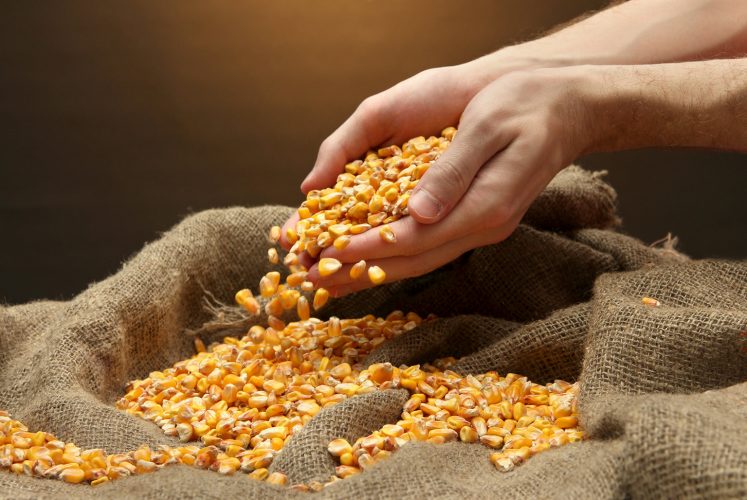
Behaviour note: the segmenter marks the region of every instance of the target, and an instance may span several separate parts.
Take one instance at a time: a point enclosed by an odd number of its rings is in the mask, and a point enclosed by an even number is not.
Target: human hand
[[[557,172],[584,151],[590,138],[587,113],[584,100],[590,93],[584,93],[581,83],[583,72],[573,68],[512,73],[496,80],[477,93],[466,107],[459,123],[459,131],[450,146],[421,179],[409,202],[410,215],[390,224],[398,240],[394,243],[383,242],[376,229],[354,236],[348,246],[341,250],[331,247],[324,250],[319,257],[333,257],[343,263],[343,269],[322,279],[315,264],[310,267],[309,278],[317,286],[327,288],[331,294],[340,296],[372,285],[366,279],[352,280],[349,276],[349,268],[360,259],[386,270],[388,282],[426,273],[452,260],[470,249],[500,241],[513,231],[531,203]]]
[[[510,71],[523,63],[516,61],[497,61],[495,55],[456,66],[429,69],[421,72],[380,93],[365,99],[351,116],[321,144],[314,167],[301,184],[304,194],[313,189],[320,189],[333,185],[346,163],[359,157],[371,149],[384,144],[401,144],[414,136],[435,134],[458,121],[467,104],[478,91],[500,74]]]

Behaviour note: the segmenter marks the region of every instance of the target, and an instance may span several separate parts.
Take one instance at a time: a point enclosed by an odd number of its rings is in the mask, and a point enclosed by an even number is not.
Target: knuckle
[[[458,190],[458,192],[462,193],[467,190],[471,181],[468,177],[467,173],[464,168],[460,168],[455,160],[449,157],[445,158],[441,157],[437,162],[434,171],[437,175],[431,178],[440,186],[453,186],[454,190]],[[449,200],[439,200],[445,202]]]
[[[505,198],[491,205],[487,218],[490,224],[490,227],[494,229],[503,227],[512,218],[514,210],[513,209],[513,204],[507,199]]]
[[[442,68],[428,68],[417,73],[413,78],[417,79],[421,79],[428,80],[438,76],[442,73]]]
[[[406,272],[407,277],[420,276],[429,272],[437,268],[439,264],[433,262],[429,259],[413,259],[412,266],[410,266]]]
[[[536,92],[539,88],[541,82],[537,75],[537,73],[529,70],[510,72],[500,79],[500,80],[505,86],[514,90],[521,94]]]
[[[363,100],[359,105],[356,112],[360,115],[363,119],[368,120],[375,118],[380,112],[381,108],[381,97],[378,95],[373,95]]]
[[[338,147],[336,140],[332,136],[328,136],[320,145],[319,150],[319,156],[328,156],[335,151]]]
[[[405,256],[409,257],[418,255],[425,251],[426,243],[424,239],[420,238],[408,238],[408,240],[402,242],[401,247],[400,253]]]
[[[514,204],[507,198],[503,196],[497,199],[489,193],[482,195],[477,192],[477,196],[470,197],[471,205],[467,207],[470,215],[477,222],[478,230],[483,231],[494,232],[504,227],[513,219],[514,213]]]

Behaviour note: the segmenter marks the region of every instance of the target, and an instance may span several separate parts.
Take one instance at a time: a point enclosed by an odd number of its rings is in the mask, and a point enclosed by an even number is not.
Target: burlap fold
[[[498,473],[488,461],[489,449],[477,444],[411,444],[362,473],[327,487],[319,496],[335,498],[524,498],[650,498],[747,497],[747,333],[747,262],[690,261],[670,249],[657,250],[616,232],[615,193],[599,176],[570,166],[538,198],[515,233],[503,243],[474,250],[429,275],[369,290],[332,302],[321,314],[353,317],[401,309],[440,317],[380,347],[367,360],[412,364],[450,355],[459,359],[454,369],[462,373],[517,371],[540,383],[560,378],[581,381],[581,417],[590,439],[540,454],[510,473]],[[191,331],[211,341],[228,333],[223,324],[235,324],[236,311],[204,308],[207,290],[217,302],[230,303],[237,288],[253,287],[269,268],[266,257],[268,227],[284,221],[292,209],[281,207],[214,209],[191,216],[145,248],[118,272],[67,302],[42,302],[0,308],[0,407],[33,428],[47,430],[82,447],[100,447],[112,452],[131,450],[141,444],[175,444],[154,425],[113,408],[127,382],[193,354]],[[282,497],[304,495],[251,480],[242,474],[229,477],[184,466],[168,466],[154,474],[123,479],[94,488],[0,472],[1,498],[73,497],[78,498],[180,498]],[[353,439],[397,418],[407,392],[393,390],[356,397],[320,412],[282,451],[271,467],[286,473],[292,482],[325,480],[335,466],[325,449],[327,440],[338,436]],[[658,298],[661,307],[643,306],[642,296]]]

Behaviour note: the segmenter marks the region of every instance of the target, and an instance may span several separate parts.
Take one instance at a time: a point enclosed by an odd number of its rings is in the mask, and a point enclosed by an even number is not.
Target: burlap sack
[[[459,357],[456,369],[462,373],[491,371],[524,373],[534,381],[581,380],[582,421],[591,439],[539,454],[513,472],[498,473],[488,460],[489,450],[477,444],[410,444],[370,470],[329,486],[319,495],[336,498],[522,498],[643,498],[746,497],[747,488],[747,337],[747,262],[689,261],[671,250],[656,250],[615,232],[614,192],[596,176],[574,167],[563,171],[527,213],[524,224],[503,243],[473,251],[434,273],[333,301],[324,313],[356,317],[368,313],[385,314],[397,308],[442,317],[380,347],[369,360],[408,364],[446,356]],[[237,288],[255,286],[266,271],[267,228],[286,219],[291,209],[279,207],[215,209],[194,215],[146,247],[117,273],[67,302],[43,302],[0,308],[0,406],[34,429],[45,429],[83,447],[100,447],[115,453],[130,450],[141,444],[175,444],[154,425],[116,410],[113,405],[127,382],[193,354],[191,331],[199,330],[206,341],[221,339],[227,318],[216,318],[204,308],[205,289],[228,304]],[[229,477],[184,466],[169,466],[153,474],[123,479],[94,488],[0,472],[0,496],[7,498],[69,497],[80,498],[178,498],[283,497],[302,494],[254,481],[241,474]],[[399,389],[354,397],[323,411],[288,443],[271,467],[286,473],[292,482],[328,479],[335,467],[325,448],[330,437],[354,439],[398,417],[407,392]],[[641,305],[644,294],[661,300],[661,308]]]

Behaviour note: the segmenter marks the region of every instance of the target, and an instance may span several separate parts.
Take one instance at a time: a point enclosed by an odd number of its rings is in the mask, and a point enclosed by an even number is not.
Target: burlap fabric
[[[409,364],[445,356],[458,357],[458,372],[511,371],[528,375],[533,381],[580,380],[582,421],[591,439],[540,454],[510,473],[498,473],[488,461],[489,450],[479,445],[454,443],[444,445],[410,444],[370,470],[332,485],[318,495],[337,498],[627,498],[747,497],[747,338],[747,262],[690,261],[670,250],[656,250],[615,232],[614,193],[598,176],[573,167],[561,173],[531,209],[514,235],[500,244],[475,250],[430,275],[367,291],[332,303],[324,313],[351,317],[400,309],[437,314],[441,318],[380,347],[370,360]],[[187,333],[214,319],[203,307],[204,289],[227,303],[241,286],[255,287],[266,270],[267,228],[284,220],[292,209],[281,207],[215,209],[191,216],[135,256],[117,273],[67,302],[43,302],[0,308],[0,406],[34,429],[48,430],[83,447],[100,447],[115,453],[130,450],[141,444],[175,444],[155,426],[113,408],[127,382],[193,354],[192,337]],[[7,498],[69,497],[80,498],[219,498],[305,495],[251,480],[241,473],[230,478],[184,466],[169,466],[154,474],[128,478],[92,488],[0,472],[0,496]],[[329,439],[340,436],[353,439],[397,418],[407,394],[400,389],[355,397],[323,411],[287,445],[271,467],[287,473],[292,483],[328,478],[335,467],[325,448]],[[661,300],[661,308],[641,305],[644,294]],[[208,328],[206,341],[219,339],[222,332]]]

